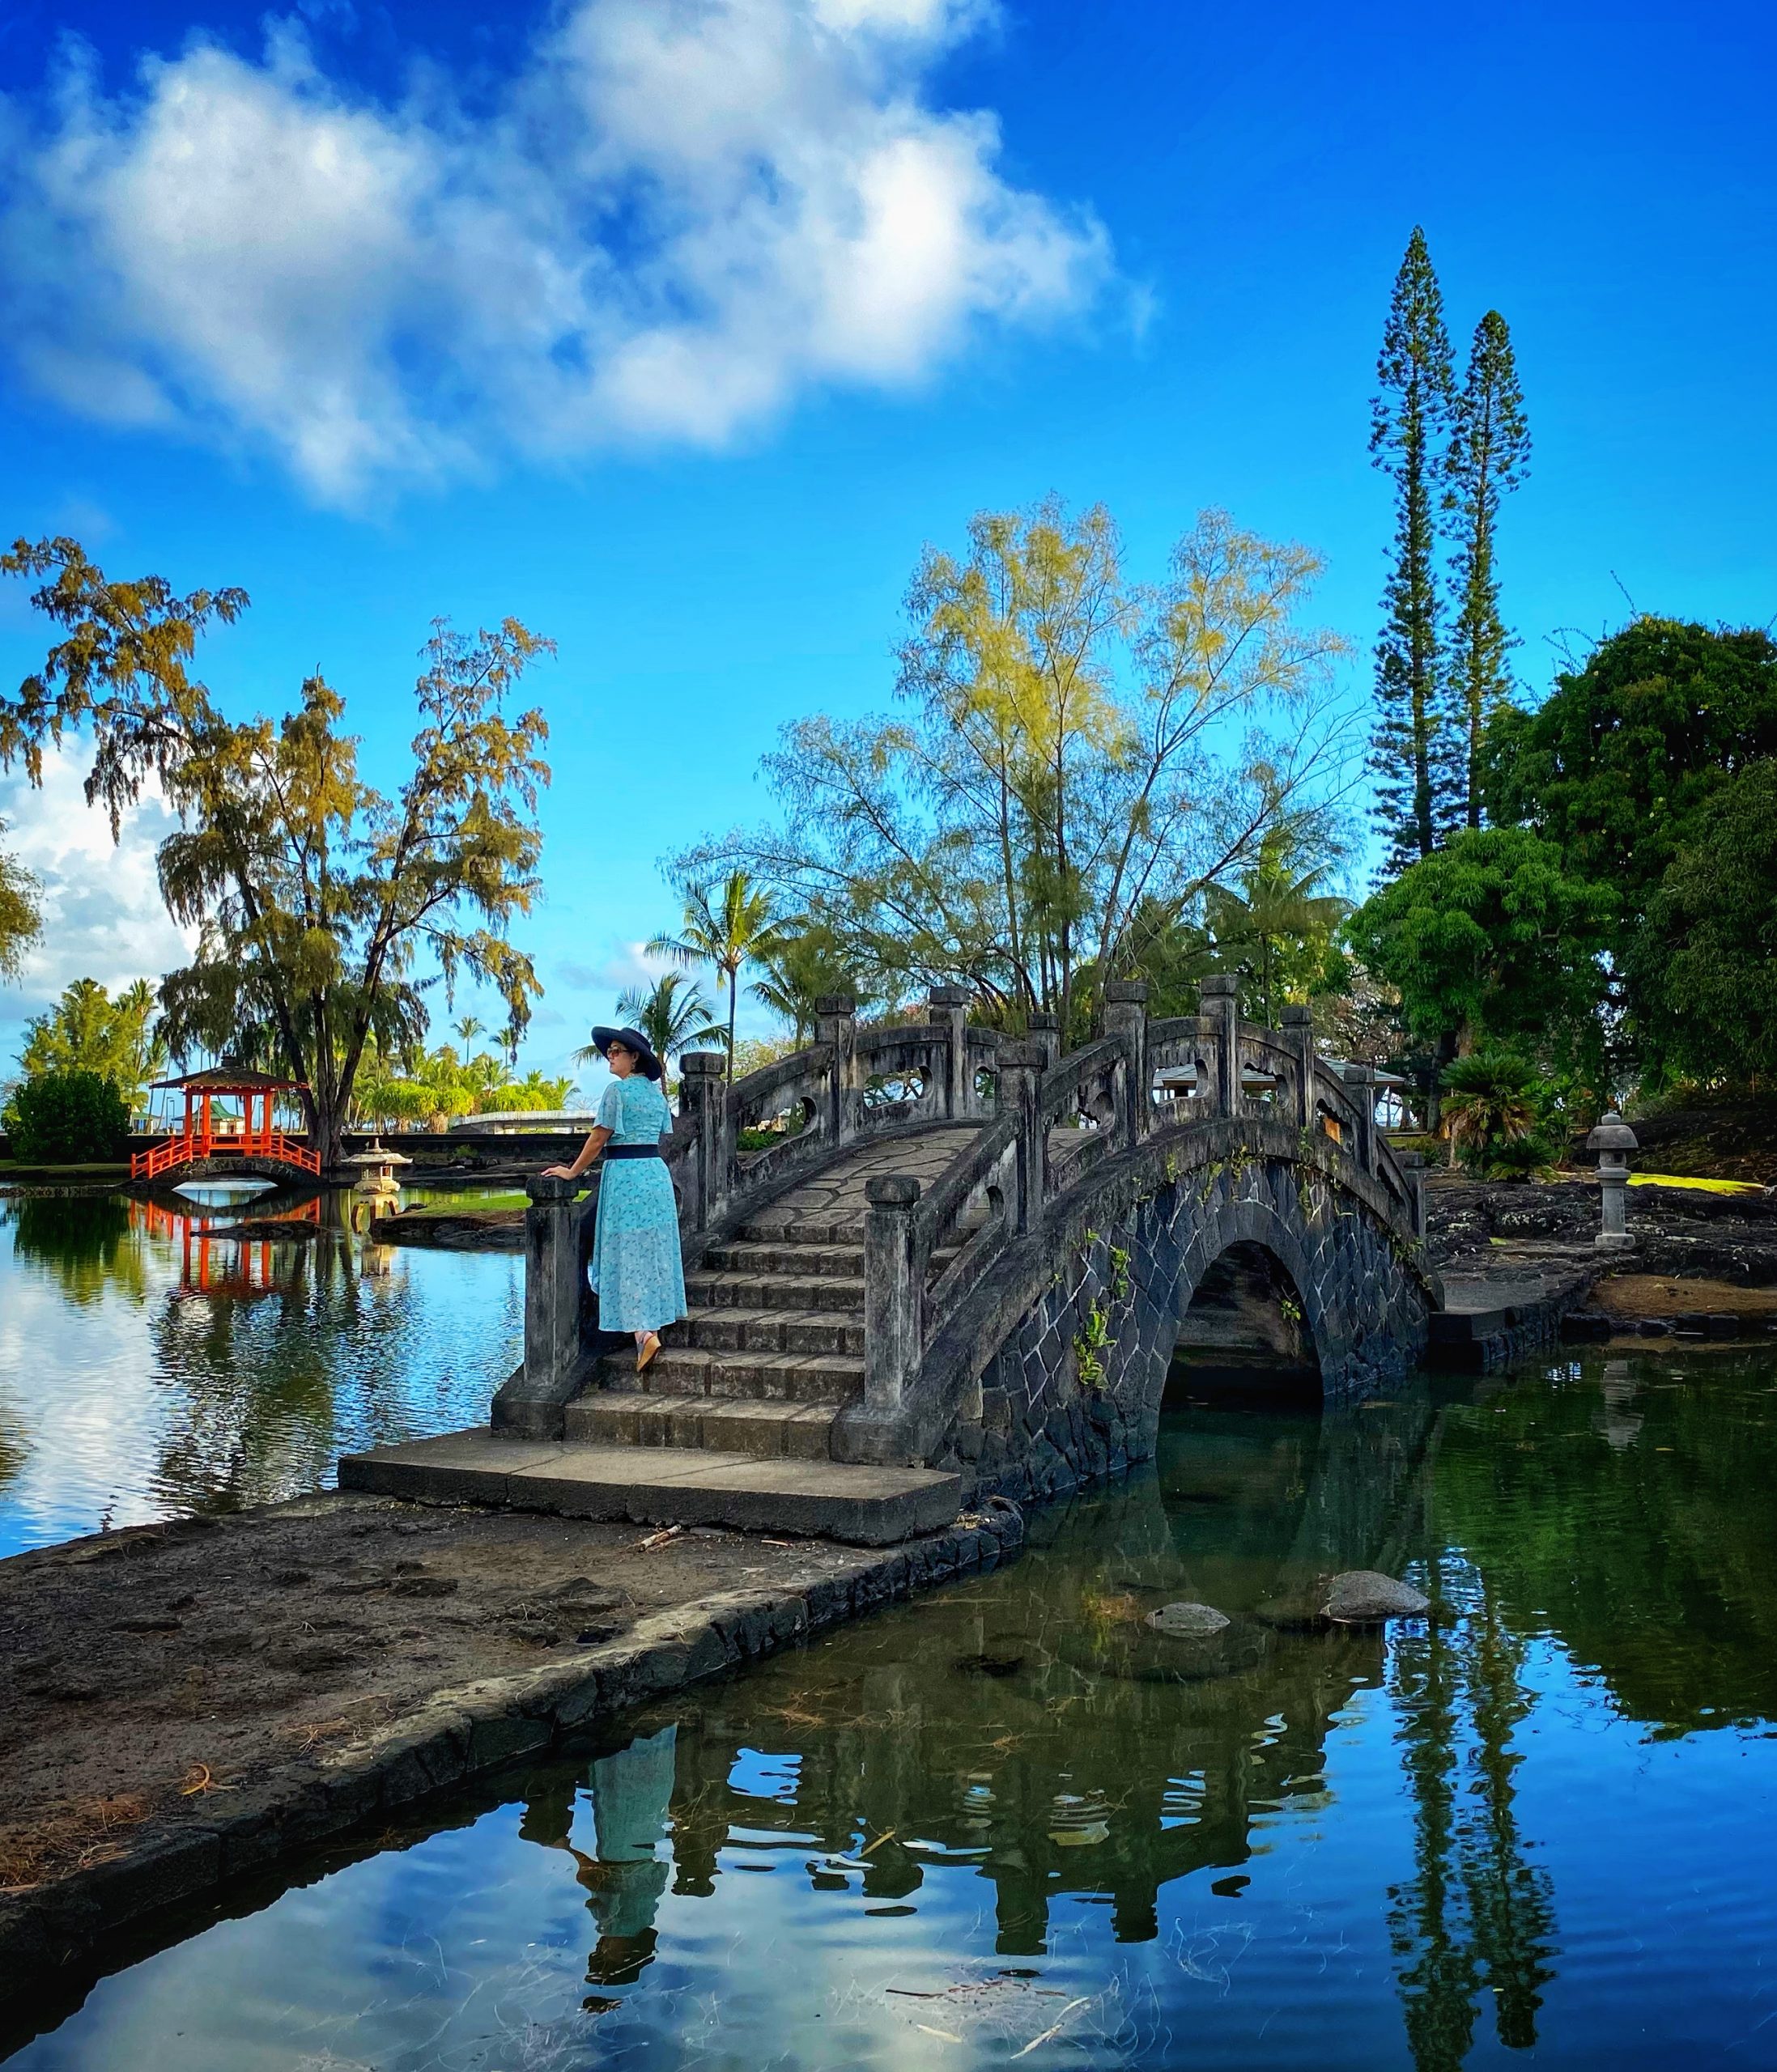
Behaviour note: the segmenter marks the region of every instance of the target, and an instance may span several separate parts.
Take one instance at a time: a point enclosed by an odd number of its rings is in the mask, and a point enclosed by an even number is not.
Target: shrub
[[[1533,1138],[1546,1092],[1531,1066],[1516,1053],[1487,1049],[1458,1059],[1447,1068],[1443,1076],[1443,1117],[1452,1156],[1470,1168],[1486,1170],[1512,1146]]]
[[[118,1161],[127,1155],[130,1116],[125,1099],[113,1083],[91,1071],[76,1069],[46,1072],[25,1080],[18,1089],[3,1118],[15,1158],[53,1164]]]

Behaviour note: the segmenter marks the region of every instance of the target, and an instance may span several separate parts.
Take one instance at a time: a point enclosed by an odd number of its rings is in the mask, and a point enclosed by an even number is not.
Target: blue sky
[[[231,704],[283,710],[317,665],[346,694],[372,770],[393,775],[419,643],[435,614],[468,624],[515,613],[560,647],[535,686],[555,726],[543,909],[526,932],[546,984],[526,1061],[553,1066],[636,968],[633,946],[674,917],[657,859],[765,805],[754,767],[787,719],[886,703],[902,592],[923,542],[957,543],[971,512],[1060,494],[1111,506],[1145,572],[1205,503],[1327,555],[1323,614],[1367,649],[1384,569],[1388,490],[1366,455],[1367,405],[1388,285],[1412,224],[1425,224],[1459,345],[1490,305],[1511,323],[1536,444],[1531,478],[1507,511],[1503,573],[1526,685],[1545,685],[1554,631],[1598,631],[1627,608],[1761,623],[1774,612],[1774,217],[1767,119],[1777,36],[1764,9],[1577,6],[1269,10],[886,0],[566,0],[552,9],[310,2],[281,16],[234,3],[15,4],[0,21],[0,405],[7,534],[74,531],[109,568],[249,589],[251,615],[208,647],[206,677]],[[118,980],[177,953],[146,873],[151,810],[115,859],[66,767],[36,799],[0,779],[0,813],[53,889],[54,928],[26,986],[0,998],[0,1057],[11,1058],[19,1017],[81,970]],[[0,673],[21,674],[41,644],[17,593],[0,596]]]

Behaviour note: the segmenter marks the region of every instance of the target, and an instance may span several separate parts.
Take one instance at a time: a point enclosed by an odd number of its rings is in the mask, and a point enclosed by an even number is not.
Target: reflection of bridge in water
[[[1402,1635],[1391,1655],[1380,1633],[1289,1631],[1265,1620],[1317,1575],[1349,1566],[1411,1565],[1427,1552],[1422,1509],[1435,1419],[1424,1400],[1337,1416],[1195,1420],[1187,1444],[1163,1444],[1158,1472],[1036,1523],[1042,1556],[883,1615],[860,1628],[632,1719],[633,1738],[584,1767],[555,1766],[533,1776],[521,1832],[535,1843],[572,1853],[595,1930],[587,1981],[606,1990],[636,1982],[653,1958],[667,1896],[707,1897],[739,1868],[773,1863],[808,1887],[910,1912],[932,1879],[967,1874],[992,1886],[997,1952],[1028,1959],[1049,1951],[1056,1903],[1103,1904],[1116,1942],[1141,1943],[1161,1934],[1164,1889],[1197,1873],[1214,1874],[1217,1893],[1236,1894],[1267,1828],[1328,1802],[1328,1732],[1359,1692],[1391,1683],[1436,1700],[1408,1732],[1403,1788],[1412,1802],[1420,1870],[1388,1906],[1410,2045],[1421,2066],[1456,2063],[1484,2004],[1515,2044],[1533,2037],[1550,1927],[1546,1892],[1517,1843],[1510,1762],[1480,1764],[1489,1781],[1471,1817],[1454,1804],[1463,1749],[1509,1712],[1456,1633]],[[1179,1597],[1215,1603],[1234,1619],[1221,1643],[1183,1665],[1144,1624],[1147,1610]],[[1510,1681],[1514,1663],[1493,1631],[1494,1667]]]

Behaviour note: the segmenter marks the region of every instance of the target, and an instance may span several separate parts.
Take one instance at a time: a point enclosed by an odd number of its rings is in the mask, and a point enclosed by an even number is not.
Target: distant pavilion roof
[[[223,1093],[250,1093],[301,1090],[304,1084],[249,1068],[223,1064],[205,1068],[183,1076],[154,1083],[155,1088]]]

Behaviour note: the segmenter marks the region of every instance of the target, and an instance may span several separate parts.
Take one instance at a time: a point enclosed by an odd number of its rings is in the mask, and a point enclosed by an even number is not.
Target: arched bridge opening
[[[1204,1269],[1185,1302],[1159,1405],[1163,1415],[1229,1392],[1319,1399],[1322,1391],[1321,1366],[1301,1290],[1277,1254],[1260,1242],[1241,1239],[1230,1245]]]

